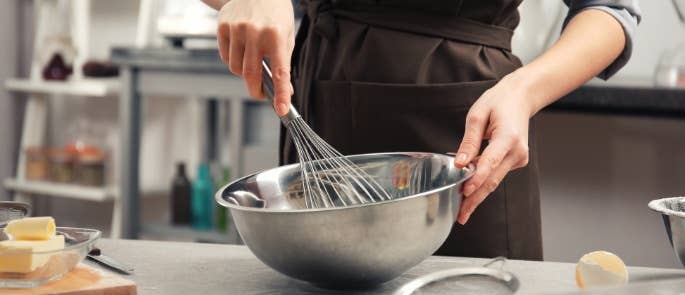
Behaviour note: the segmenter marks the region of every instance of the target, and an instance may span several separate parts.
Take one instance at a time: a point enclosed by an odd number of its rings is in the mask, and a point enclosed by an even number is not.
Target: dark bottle
[[[177,163],[177,170],[172,182],[171,195],[170,199],[171,207],[172,223],[176,225],[187,225],[191,223],[191,184],[186,175],[184,163]]]

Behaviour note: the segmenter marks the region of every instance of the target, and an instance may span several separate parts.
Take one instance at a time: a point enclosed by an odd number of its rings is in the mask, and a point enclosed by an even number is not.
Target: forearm
[[[202,0],[204,3],[213,8],[217,10],[220,10],[222,6],[230,0]]]
[[[558,40],[550,49],[530,63],[511,74],[509,78],[518,82],[525,90],[530,108],[531,116],[540,110],[574,89],[580,86],[602,71],[608,66],[620,55],[626,44],[626,38],[622,27],[616,19],[606,12],[594,9],[588,9],[575,16],[569,23]]]

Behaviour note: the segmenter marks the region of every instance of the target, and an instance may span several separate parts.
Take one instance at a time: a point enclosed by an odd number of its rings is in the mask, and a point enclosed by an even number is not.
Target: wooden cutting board
[[[77,267],[60,279],[47,283],[41,285],[37,287],[28,289],[6,289],[0,288],[0,295],[42,295],[46,294],[65,295],[137,295],[137,289],[135,283],[118,275],[83,264],[79,264]]]

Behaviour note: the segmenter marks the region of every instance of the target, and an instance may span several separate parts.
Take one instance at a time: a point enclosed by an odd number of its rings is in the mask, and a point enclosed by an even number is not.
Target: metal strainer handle
[[[480,267],[465,267],[448,269],[434,272],[418,277],[403,285],[392,294],[395,295],[410,295],[421,288],[436,282],[448,279],[471,276],[480,276],[489,277],[508,288],[513,294],[519,287],[519,280],[515,275],[502,269],[506,259],[502,257],[497,257]],[[500,262],[500,268],[489,267],[497,262]]]

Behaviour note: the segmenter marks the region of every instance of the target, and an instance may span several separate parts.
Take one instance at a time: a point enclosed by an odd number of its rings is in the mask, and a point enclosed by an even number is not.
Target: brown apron
[[[483,0],[475,1],[355,0],[323,1],[309,0],[300,3],[306,13],[297,36],[293,58],[294,104],[319,135],[344,154],[402,151],[448,152],[457,150],[463,133],[467,111],[479,96],[504,76],[522,65],[511,52],[510,44],[513,31],[519,20],[517,9],[520,0]],[[442,255],[482,257],[504,256],[514,259],[542,260],[542,246],[535,143],[530,141],[531,159],[527,167],[510,173],[499,186],[479,207],[465,226],[455,224],[449,238],[435,254]],[[295,148],[287,131],[281,128],[281,164],[297,162]],[[535,137],[531,121],[531,140]]]

